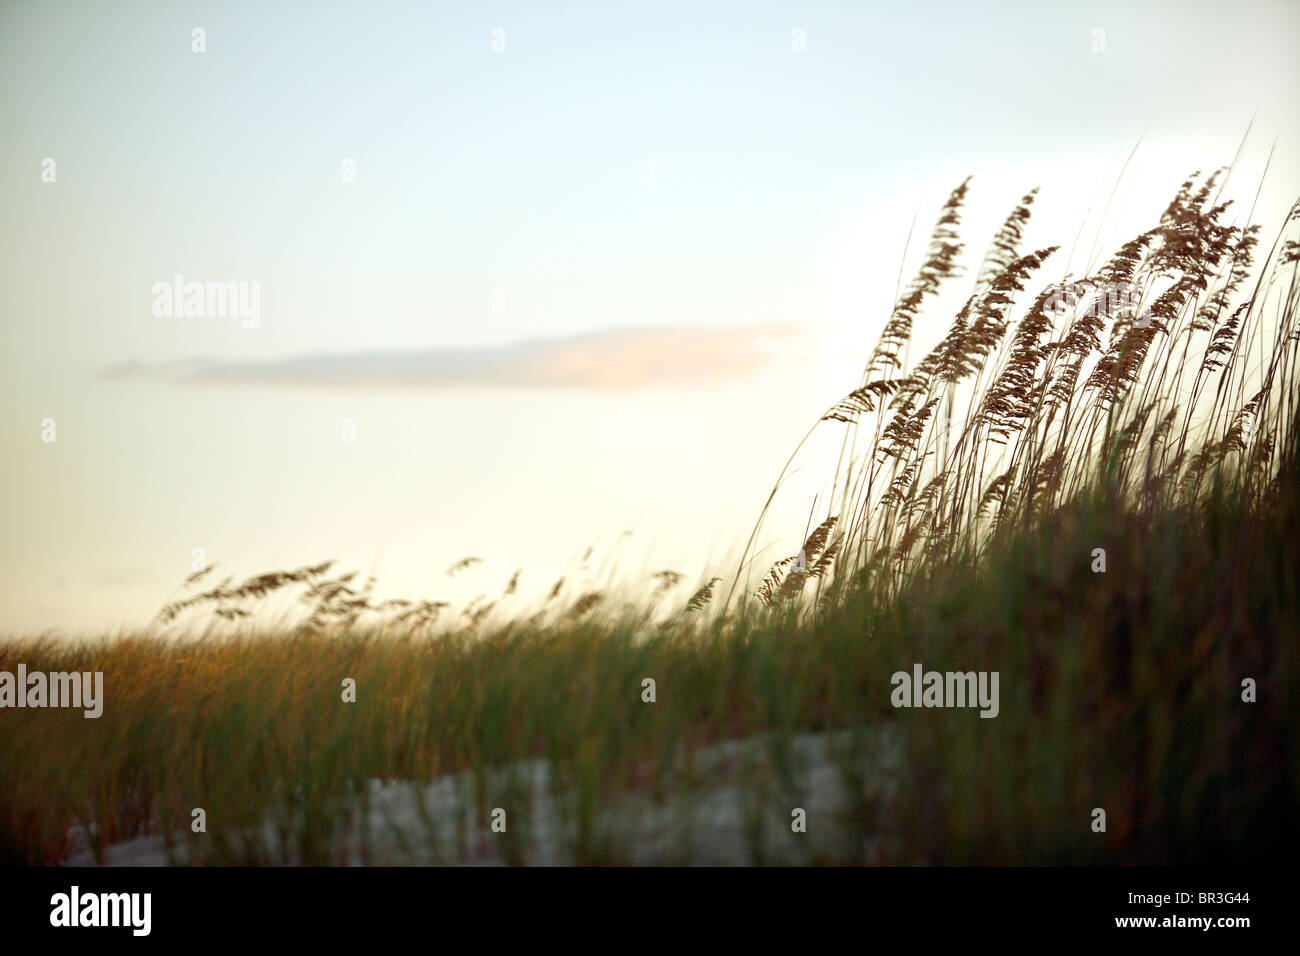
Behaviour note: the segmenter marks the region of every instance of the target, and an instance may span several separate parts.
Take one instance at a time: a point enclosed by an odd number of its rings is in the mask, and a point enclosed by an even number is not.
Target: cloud
[[[791,337],[795,330],[789,326],[767,325],[735,328],[664,327],[615,330],[553,338],[529,340],[502,346],[461,349],[428,349],[309,354],[264,360],[227,360],[200,358],[157,363],[128,362],[107,369],[104,377],[120,380],[159,380],[185,384],[343,388],[439,388],[453,386],[505,386],[528,387],[583,386],[622,390],[652,385],[705,385],[750,377],[770,361],[774,340]]]

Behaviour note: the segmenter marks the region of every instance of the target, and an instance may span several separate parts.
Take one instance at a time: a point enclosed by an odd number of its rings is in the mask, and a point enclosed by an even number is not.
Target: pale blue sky
[[[21,3],[0,4],[0,442],[5,468],[0,506],[0,628],[93,627],[144,620],[186,573],[195,546],[237,574],[328,557],[378,573],[398,593],[425,593],[456,557],[498,549],[545,588],[574,551],[637,525],[629,566],[700,573],[742,534],[805,425],[849,386],[889,307],[906,231],[918,210],[922,230],[953,184],[975,173],[966,237],[975,256],[1013,200],[1038,184],[1041,243],[1070,242],[1097,187],[1145,131],[1144,144],[1114,212],[1116,230],[1146,225],[1188,171],[1227,163],[1253,115],[1256,121],[1238,183],[1249,201],[1270,145],[1278,145],[1260,211],[1274,225],[1300,185],[1295,105],[1300,5],[1180,3],[222,3]],[[709,355],[718,379],[569,388],[430,386],[413,390],[205,386],[102,376],[121,363],[292,361],[302,356],[481,348],[556,337],[671,327],[675,347]],[[161,319],[151,312],[151,287],[179,272],[192,279],[260,282],[263,320],[255,330],[226,319]],[[611,444],[606,425],[631,413],[679,426],[669,448],[628,431]],[[805,330],[795,341],[778,336],[765,372],[740,357],[773,326]],[[689,329],[730,328],[734,349],[715,333],[690,340]],[[58,420],[58,443],[39,442],[43,418]],[[343,417],[357,421],[357,443],[339,441]],[[57,161],[57,182],[40,181],[44,158]],[[193,28],[206,30],[206,53],[191,52]],[[806,31],[806,53],[792,51],[793,30]],[[505,52],[492,52],[493,29],[504,30]],[[342,161],[355,162],[356,182],[342,181]]]

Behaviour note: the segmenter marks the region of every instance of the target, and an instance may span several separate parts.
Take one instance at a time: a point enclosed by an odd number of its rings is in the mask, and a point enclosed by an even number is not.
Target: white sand
[[[785,738],[766,737],[726,743],[697,752],[672,788],[656,796],[648,786],[625,794],[592,814],[587,853],[577,853],[582,837],[577,831],[576,789],[570,781],[555,781],[548,760],[523,761],[483,774],[464,773],[440,777],[425,785],[402,781],[369,781],[366,793],[348,801],[340,815],[341,825],[330,841],[332,862],[349,865],[503,864],[566,865],[579,860],[639,865],[684,864],[722,865],[877,862],[889,847],[888,826],[897,797],[898,746],[887,732],[857,735],[844,732]],[[104,862],[111,866],[166,866],[170,859],[162,837],[156,834],[108,846]],[[256,859],[273,864],[296,864],[302,856],[291,838],[286,847],[270,817],[253,846]],[[66,866],[95,865],[86,833],[75,827]],[[505,833],[491,832],[491,810],[505,809]],[[794,833],[791,827],[795,807],[806,811],[806,832]],[[213,839],[221,821],[208,818],[208,833],[193,835],[195,842]],[[177,834],[174,862],[185,863],[184,834]],[[862,783],[846,786],[846,769]]]

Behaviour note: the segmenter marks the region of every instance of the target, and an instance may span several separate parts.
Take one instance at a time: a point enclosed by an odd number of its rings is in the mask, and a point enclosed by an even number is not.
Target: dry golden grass
[[[193,575],[150,632],[83,644],[35,640],[0,644],[0,669],[104,671],[108,702],[100,720],[54,710],[7,711],[0,718],[0,860],[48,865],[63,858],[72,822],[87,827],[96,849],[147,832],[184,845],[190,861],[259,863],[275,858],[252,835],[269,817],[297,861],[329,863],[351,799],[373,778],[419,781],[470,768],[479,811],[509,799],[480,771],[528,758],[546,758],[574,816],[573,858],[594,863],[626,859],[626,834],[604,830],[599,808],[631,787],[659,794],[693,786],[690,756],[708,743],[766,734],[779,768],[796,733],[890,728],[905,754],[895,803],[882,805],[868,769],[849,758],[838,769],[854,797],[844,833],[888,835],[886,862],[1141,863],[1238,862],[1280,858],[1295,836],[1298,670],[1300,497],[1296,355],[1300,205],[1261,261],[1258,224],[1228,224],[1215,175],[1183,183],[1159,221],[1078,280],[1067,275],[1019,301],[1058,250],[1020,251],[1035,192],[1027,193],[994,236],[966,302],[940,341],[909,369],[906,359],[921,306],[958,275],[960,217],[970,182],[956,188],[944,206],[917,276],[902,293],[856,387],[818,419],[811,430],[842,429],[842,453],[803,535],[801,552],[776,562],[748,594],[749,551],[725,595],[714,577],[671,604],[682,575],[665,570],[648,579],[644,602],[621,608],[602,590],[568,596],[562,577],[532,616],[510,609],[518,574],[495,602],[481,597],[455,615],[442,600],[374,600],[372,584],[325,563],[202,587],[206,573]],[[930,669],[999,670],[1006,695],[996,721],[963,711],[898,712],[889,707],[889,675],[920,660]],[[789,813],[788,785],[749,777],[742,783],[754,817]],[[296,618],[268,627],[257,611],[287,596],[301,607]],[[1102,838],[1087,826],[1091,807],[1107,807],[1112,829]],[[206,808],[209,832],[190,833],[189,812]],[[1258,680],[1258,702],[1241,702],[1242,678]],[[1094,548],[1107,550],[1108,573],[1090,570]],[[356,680],[357,703],[341,702],[342,680]],[[658,702],[642,701],[644,678],[657,680]]]

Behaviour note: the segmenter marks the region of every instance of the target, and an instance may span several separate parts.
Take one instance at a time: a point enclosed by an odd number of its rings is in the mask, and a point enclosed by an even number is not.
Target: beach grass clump
[[[749,862],[1172,864],[1280,861],[1296,835],[1300,731],[1296,719],[1300,509],[1298,205],[1267,250],[1256,222],[1231,220],[1221,172],[1183,182],[1156,224],[1081,272],[1049,275],[1061,247],[1020,248],[1036,193],[1025,194],[992,239],[961,309],[928,352],[916,340],[916,319],[944,286],[962,280],[960,219],[971,185],[963,182],[945,202],[915,278],[902,290],[856,386],[814,421],[809,436],[835,428],[840,450],[794,554],[754,567],[765,507],[735,574],[692,582],[674,570],[648,575],[640,599],[556,584],[540,607],[511,610],[516,581],[458,611],[438,599],[376,600],[373,584],[325,563],[212,584],[197,572],[150,630],[96,640],[17,639],[0,644],[0,671],[103,672],[107,705],[95,720],[69,709],[5,709],[0,718],[0,862],[52,865],[66,858],[78,831],[98,859],[114,843],[155,834],[178,863],[334,863],[357,840],[365,863],[373,833],[356,834],[356,809],[376,783],[464,779],[464,813],[428,813],[402,840],[433,845],[442,832],[463,848],[487,838],[492,811],[507,805],[518,824],[501,843],[506,862],[528,862],[537,795],[526,780],[494,771],[542,761],[566,860],[595,863],[636,861],[645,831],[608,811],[638,794],[653,806],[707,808],[722,787],[736,797]],[[797,754],[810,734],[836,741],[831,766],[842,798],[815,825],[835,852],[776,858],[769,832],[814,798]],[[901,708],[890,698],[896,674],[997,672],[996,716],[961,707]],[[685,863],[708,844],[711,820],[690,818],[660,861]],[[737,763],[712,761],[720,746],[757,741]],[[866,745],[886,732],[892,758]],[[280,600],[277,623],[260,612]]]

